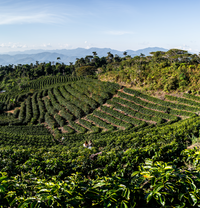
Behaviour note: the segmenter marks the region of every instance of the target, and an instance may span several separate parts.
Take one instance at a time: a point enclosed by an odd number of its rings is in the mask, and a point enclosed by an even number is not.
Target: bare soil
[[[196,148],[200,149],[200,143],[195,143],[195,144],[188,146],[187,149],[193,149],[194,147],[198,147]]]
[[[9,111],[5,111],[5,113],[15,113],[13,112],[17,109],[20,109],[22,107],[18,107],[14,108],[14,109]]]

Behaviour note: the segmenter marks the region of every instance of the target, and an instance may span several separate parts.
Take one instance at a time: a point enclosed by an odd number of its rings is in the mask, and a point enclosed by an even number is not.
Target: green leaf
[[[159,198],[159,201],[162,206],[165,206],[165,196],[161,195],[162,194],[158,193],[157,194]]]
[[[147,165],[152,166],[153,162],[150,160],[146,160],[145,163]]]
[[[42,189],[37,193],[46,192],[50,192],[50,190],[46,189]]]
[[[0,192],[5,192],[5,187],[1,185],[0,186]]]
[[[187,178],[190,182],[190,184],[192,187],[195,192],[196,190],[196,185],[195,185],[193,180],[189,177],[187,175]]]
[[[30,208],[36,208],[37,206],[37,202],[36,201],[32,203],[31,204]]]
[[[155,193],[160,191],[164,186],[162,183],[160,183],[155,187],[153,192]]]
[[[172,166],[167,166],[163,169],[168,170],[173,169]]]
[[[136,171],[132,173],[131,176],[132,177],[133,177],[138,174],[139,174],[140,171]]]
[[[8,178],[6,177],[8,176],[2,176],[4,177],[0,177],[0,182]]]
[[[130,198],[130,189],[128,188],[126,188],[124,193],[123,195],[128,201]]]
[[[180,202],[185,194],[184,193],[180,193],[179,196],[179,197]]]
[[[52,201],[52,199],[49,199],[48,202],[49,207],[50,206]]]
[[[148,193],[145,197],[147,201],[148,204],[151,199],[153,195],[153,192],[149,192],[151,193]]]
[[[18,208],[27,208],[29,205],[29,203],[27,202],[23,202],[19,204]]]
[[[126,203],[122,201],[122,202],[124,206],[124,208],[128,208],[127,204]]]
[[[193,201],[192,205],[194,206],[197,202],[197,199],[194,194],[190,193],[189,192],[190,200],[191,198],[190,203],[191,201],[192,200]]]
[[[156,179],[154,176],[152,179],[151,177],[151,184],[152,186],[155,185]]]
[[[105,186],[107,184],[105,182],[102,182],[98,183],[92,187],[95,188]]]

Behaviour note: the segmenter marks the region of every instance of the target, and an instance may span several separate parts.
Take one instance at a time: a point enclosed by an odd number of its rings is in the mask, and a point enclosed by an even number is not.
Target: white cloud
[[[67,44],[59,44],[59,46],[58,47],[62,49],[71,49],[73,47],[71,45],[66,43]]]
[[[89,41],[85,41],[85,44],[88,44],[83,48],[88,49],[90,48],[93,47],[93,44],[88,42]]]
[[[44,48],[48,47],[52,47],[50,43],[46,44],[42,44],[42,47],[46,47]]]
[[[191,52],[194,50],[189,46],[185,44],[184,45],[176,47],[173,48],[175,48],[188,51]]]
[[[6,14],[0,14],[0,25],[14,24],[31,23],[53,23],[62,22],[62,18],[58,16],[52,14],[44,13],[39,13],[37,14],[32,14],[28,15],[26,14],[22,15],[18,14],[10,14],[12,15]]]
[[[57,10],[53,4],[51,5],[50,3],[46,4],[36,4],[30,1],[19,1],[21,0],[16,1],[12,1],[6,0],[9,2],[6,2],[0,1],[0,25],[16,24],[33,23],[56,23],[58,24],[66,22],[66,20],[67,16],[71,16],[66,13],[60,11],[58,14]]]
[[[29,46],[17,43],[13,43],[9,42],[10,43],[1,43],[0,46],[2,48],[13,48],[11,49],[18,48],[26,48]]]

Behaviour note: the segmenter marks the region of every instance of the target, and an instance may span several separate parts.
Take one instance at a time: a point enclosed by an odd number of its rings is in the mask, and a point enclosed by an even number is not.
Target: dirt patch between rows
[[[199,149],[200,149],[200,143],[195,143],[195,144],[188,146],[187,149],[192,149],[196,147]]]

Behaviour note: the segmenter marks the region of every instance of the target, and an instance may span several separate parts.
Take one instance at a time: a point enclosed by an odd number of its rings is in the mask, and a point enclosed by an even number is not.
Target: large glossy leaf
[[[153,195],[153,192],[148,193],[145,197],[148,204],[151,199]]]
[[[165,206],[165,196],[164,196],[160,193],[156,193],[156,194],[158,197],[158,199],[161,205],[164,206]]]
[[[190,203],[194,206],[198,201],[195,195],[191,193],[189,193],[189,197]]]

